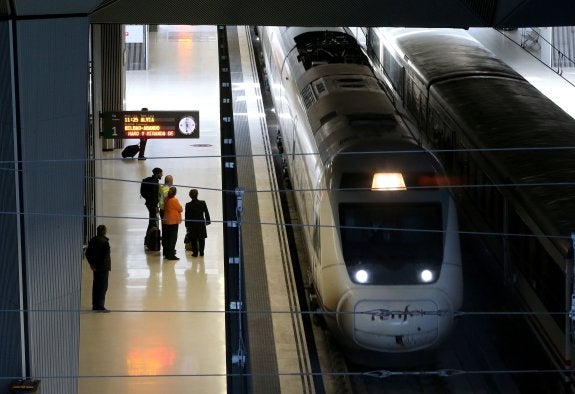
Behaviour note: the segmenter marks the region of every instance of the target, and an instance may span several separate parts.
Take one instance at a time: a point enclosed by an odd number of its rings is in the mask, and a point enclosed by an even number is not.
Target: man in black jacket
[[[211,225],[210,217],[206,202],[198,199],[198,189],[192,189],[189,193],[191,200],[185,206],[185,224],[187,232],[187,236],[188,240],[191,244],[192,254],[193,257],[198,257],[198,251],[200,256],[204,256],[205,240],[207,237],[206,225]]]
[[[155,167],[152,172],[152,176],[143,179],[142,182],[140,192],[141,196],[145,199],[145,206],[147,207],[149,214],[149,219],[148,230],[154,226],[159,228],[157,221],[158,210],[159,194],[159,181],[162,177],[163,173],[162,169]]]
[[[93,273],[92,306],[93,311],[100,312],[109,312],[105,307],[105,298],[108,287],[108,279],[111,268],[110,245],[106,236],[107,230],[105,225],[99,225],[97,228],[97,235],[90,240],[85,254]]]

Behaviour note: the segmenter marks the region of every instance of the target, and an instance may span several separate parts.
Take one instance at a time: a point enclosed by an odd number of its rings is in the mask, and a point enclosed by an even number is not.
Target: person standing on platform
[[[145,153],[146,146],[147,142],[147,137],[141,137],[140,140],[139,147],[139,151],[138,160],[146,160]],[[149,110],[145,107],[141,109],[142,112],[146,112]]]
[[[109,239],[106,237],[107,229],[105,225],[99,225],[97,228],[97,235],[90,240],[87,248],[85,254],[93,274],[92,305],[92,310],[96,312],[110,312],[105,307],[105,300],[108,284],[109,273],[111,269],[111,263]]]
[[[197,257],[199,252],[199,256],[204,256],[205,240],[207,237],[206,225],[211,223],[208,209],[205,201],[198,199],[198,189],[191,189],[189,195],[192,200],[185,205],[185,222],[188,238],[191,244],[192,252],[192,257]]]
[[[175,244],[176,246],[179,225],[182,220],[182,213],[183,209],[179,201],[176,197],[177,189],[171,185],[164,203],[164,216],[162,220],[163,224],[164,233],[163,237],[165,238],[163,254],[167,260],[180,260],[176,255]]]
[[[159,193],[158,197],[159,201],[159,210],[160,218],[162,218],[163,220],[164,210],[164,201],[168,194],[168,192],[170,188],[173,184],[173,176],[171,175],[166,175],[164,179],[165,183],[164,184],[159,186]]]
[[[173,184],[173,179],[172,175],[166,175],[164,179],[165,179],[165,183],[159,186],[159,196],[158,194],[159,204],[158,202],[160,219],[163,219],[164,215],[164,202],[170,188]],[[162,238],[162,247],[165,251],[165,244],[164,242],[165,238]],[[163,223],[162,221],[162,232],[164,232]]]
[[[157,221],[159,197],[159,180],[163,177],[163,172],[161,168],[156,167],[152,171],[152,176],[143,179],[141,185],[140,194],[145,200],[145,205],[148,210],[149,216],[148,230],[152,227],[158,227]]]

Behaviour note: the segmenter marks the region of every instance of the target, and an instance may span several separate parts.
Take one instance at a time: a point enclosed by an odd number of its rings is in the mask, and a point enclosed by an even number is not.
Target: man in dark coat
[[[148,210],[149,216],[148,230],[154,226],[159,228],[157,221],[159,197],[159,181],[162,177],[163,173],[162,169],[155,167],[152,172],[152,176],[143,179],[141,185],[140,191],[141,197],[145,198],[145,205]]]
[[[139,147],[139,151],[138,160],[146,160],[145,153],[145,151],[147,143],[148,138],[144,137],[141,137],[140,140]],[[143,112],[147,112],[148,110],[149,109],[145,107],[140,110]]]
[[[99,225],[97,228],[97,235],[90,240],[85,253],[87,259],[93,272],[92,307],[95,312],[109,312],[105,307],[105,298],[108,287],[108,279],[111,268],[110,247],[108,240],[106,236],[107,230],[105,225]]]
[[[189,195],[192,200],[185,205],[185,223],[187,231],[187,238],[191,244],[192,254],[193,257],[198,257],[198,251],[200,256],[204,256],[205,239],[207,236],[206,225],[210,224],[210,218],[206,203],[202,200],[198,200],[198,189],[191,189]]]

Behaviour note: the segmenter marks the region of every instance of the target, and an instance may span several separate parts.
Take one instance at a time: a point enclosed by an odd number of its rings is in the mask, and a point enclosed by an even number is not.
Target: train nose
[[[441,338],[442,318],[437,312],[439,308],[435,302],[427,300],[391,301],[370,301],[358,301],[355,306],[355,312],[352,316],[352,329],[354,340],[359,346],[382,352],[401,352],[421,350],[437,343]]]

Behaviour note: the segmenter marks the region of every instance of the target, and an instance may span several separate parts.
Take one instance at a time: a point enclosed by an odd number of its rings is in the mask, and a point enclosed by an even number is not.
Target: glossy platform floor
[[[120,151],[104,152],[97,166],[102,179],[99,183],[99,224],[107,224],[112,252],[112,268],[106,302],[109,314],[86,312],[81,315],[80,373],[79,388],[80,394],[169,393],[226,393],[226,382],[224,308],[224,277],[223,273],[221,185],[220,162],[217,34],[215,26],[162,26],[150,35],[149,69],[145,71],[127,71],[126,76],[126,110],[139,110],[143,107],[156,110],[200,110],[200,139],[149,140],[145,153],[149,160],[121,160]],[[177,197],[183,205],[189,200],[188,193],[191,187],[199,189],[199,198],[206,200],[212,219],[206,242],[205,256],[195,258],[185,252],[183,241],[185,227],[180,225],[177,246],[178,261],[167,261],[161,257],[161,252],[146,252],[144,246],[147,212],[139,193],[139,181],[152,173],[153,167],[162,167],[164,175],[172,174],[178,191]],[[91,270],[84,264],[82,290],[82,309],[91,309]],[[138,141],[125,140],[124,146]]]

